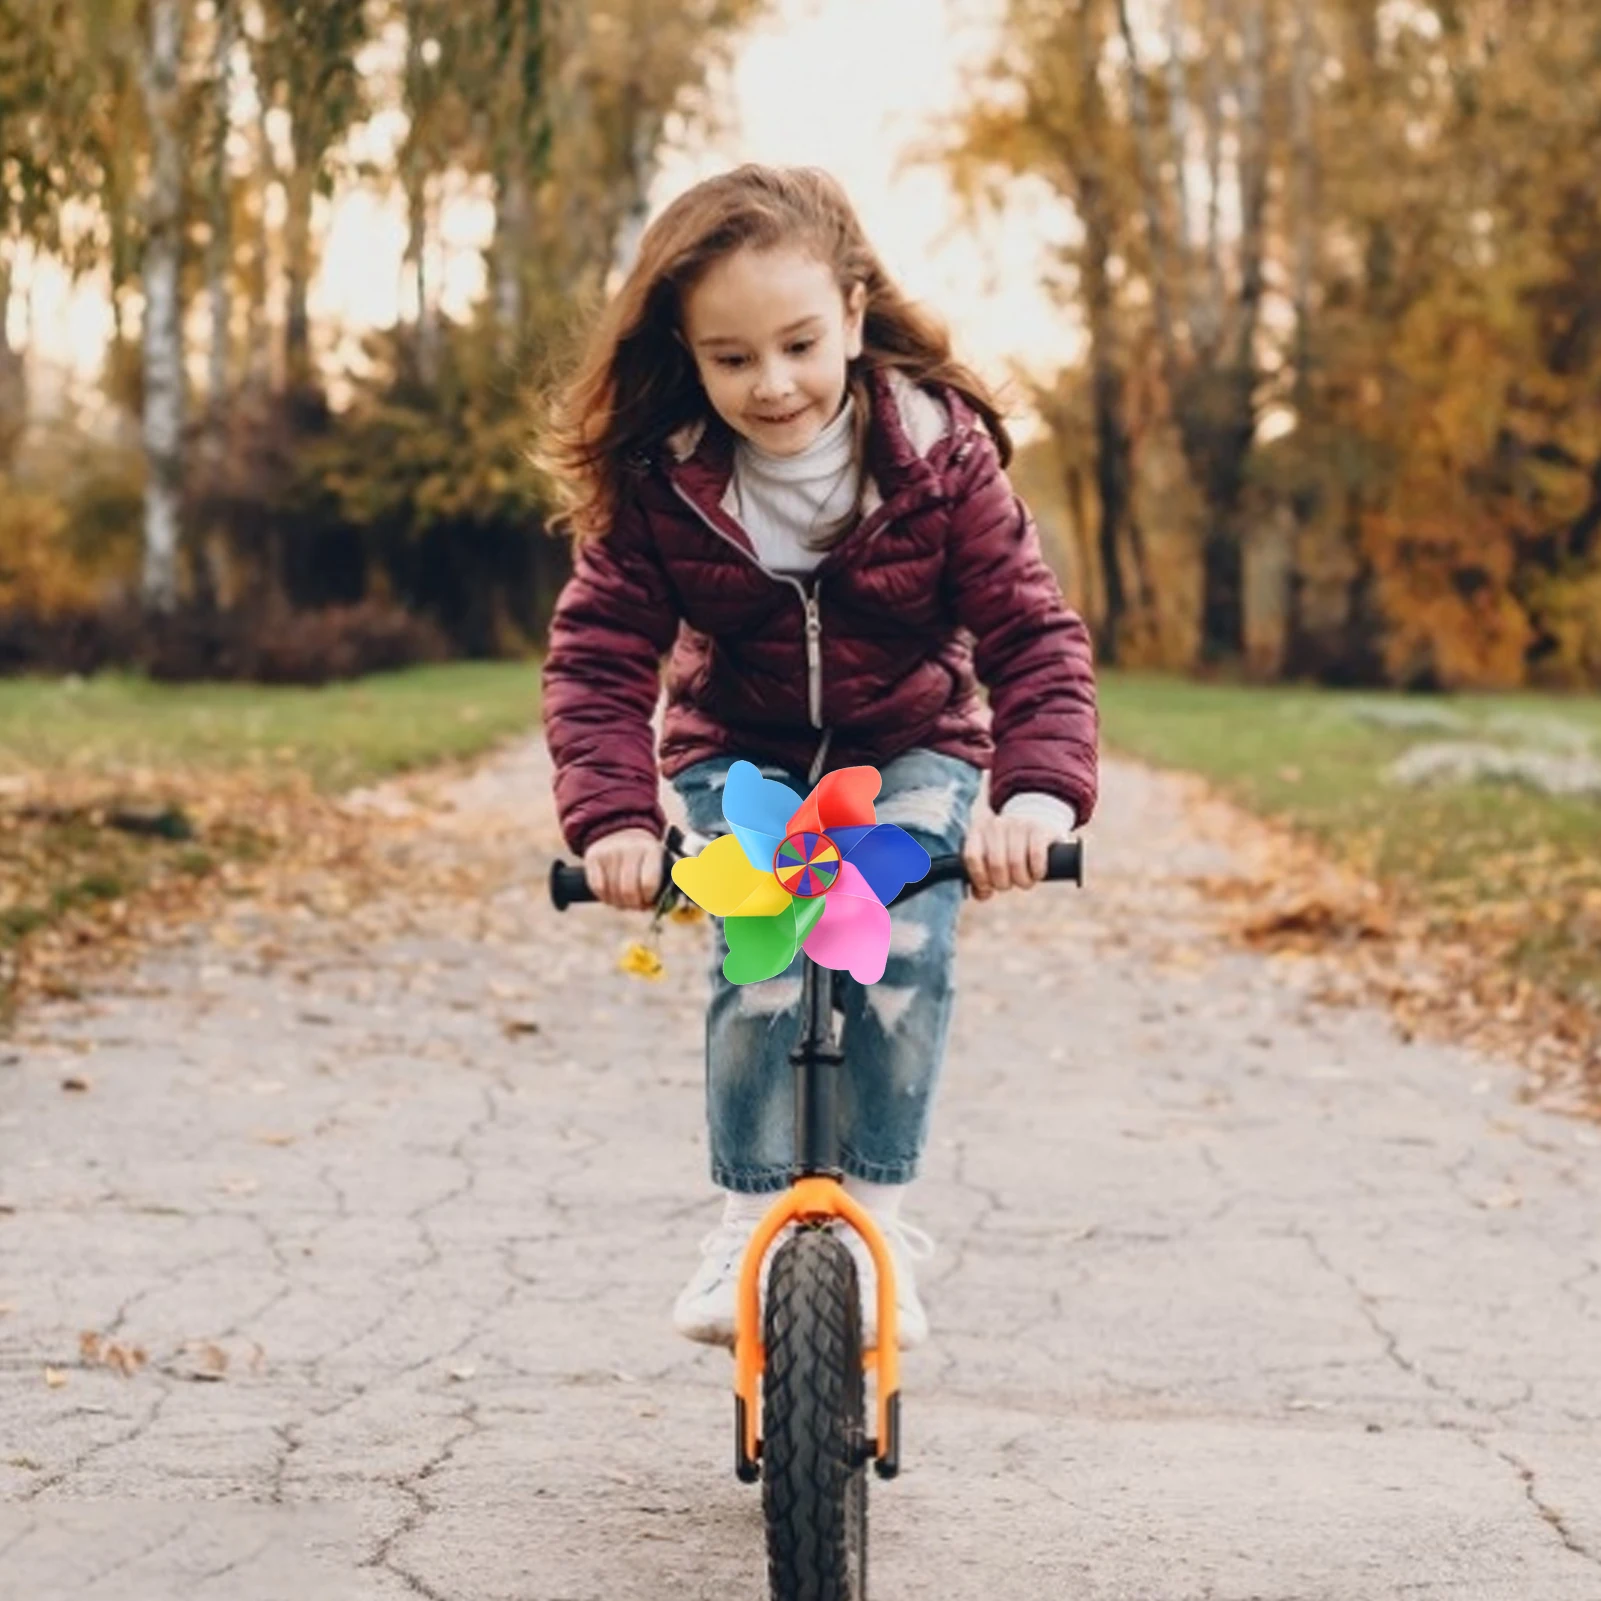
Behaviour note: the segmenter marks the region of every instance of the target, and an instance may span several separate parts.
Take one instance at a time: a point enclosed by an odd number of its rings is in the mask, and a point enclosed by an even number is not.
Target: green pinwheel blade
[[[801,944],[823,914],[824,897],[795,900],[781,913],[768,917],[726,917],[723,927],[730,951],[723,964],[724,975],[731,983],[744,984],[764,981],[783,973],[794,959]]]

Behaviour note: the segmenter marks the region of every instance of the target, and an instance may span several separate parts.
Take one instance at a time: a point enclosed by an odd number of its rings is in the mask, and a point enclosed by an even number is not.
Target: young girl
[[[891,283],[839,185],[821,171],[747,166],[697,185],[670,205],[644,234],[637,262],[602,316],[541,446],[576,541],[575,570],[556,607],[544,672],[544,712],[561,826],[600,900],[643,910],[658,894],[665,818],[658,802],[658,765],[679,791],[696,833],[722,834],[721,789],[733,760],[748,759],[804,797],[824,771],[865,763],[882,771],[877,819],[902,825],[932,854],[963,851],[976,898],[1041,880],[1049,845],[1089,819],[1096,793],[1097,719],[1088,635],[1043,562],[1031,518],[1003,475],[1011,442],[986,386],[952,357],[947,334]],[[910,1262],[933,1247],[900,1217],[900,1199],[919,1166],[951,1011],[954,936],[962,889],[950,883],[921,893],[894,911],[889,964],[875,987],[844,981],[847,1062],[839,1092],[846,1184],[882,1225],[896,1260],[902,1345],[915,1345],[928,1331]],[[798,1029],[801,963],[761,985],[727,983],[720,923],[714,943],[706,1064],[711,1177],[726,1193],[723,1217],[675,1308],[674,1325],[690,1339],[731,1344],[738,1263],[757,1219],[788,1179],[794,1144],[790,1050]],[[869,1343],[876,1320],[870,1261],[855,1236]],[[661,659],[671,650],[659,752],[652,735]],[[968,818],[985,767],[994,814]]]

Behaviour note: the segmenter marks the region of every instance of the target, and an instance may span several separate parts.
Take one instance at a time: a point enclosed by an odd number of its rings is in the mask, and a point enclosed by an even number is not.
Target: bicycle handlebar
[[[589,888],[584,867],[559,860],[552,864],[549,885],[551,901],[558,911],[565,911],[570,905],[593,902],[597,899]],[[1049,849],[1046,880],[1083,884],[1083,848],[1080,840],[1052,844]],[[906,886],[891,905],[937,883],[953,881],[967,882],[966,864],[960,853],[932,857],[930,869],[923,878]],[[672,863],[684,856],[682,833],[675,827],[669,830],[663,854],[663,883],[670,881]]]

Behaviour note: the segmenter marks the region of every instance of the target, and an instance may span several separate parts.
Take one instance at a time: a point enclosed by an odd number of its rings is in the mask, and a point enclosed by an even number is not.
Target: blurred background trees
[[[711,116],[706,83],[761,0],[252,0],[0,0],[0,335],[17,320],[14,266],[45,254],[105,284],[110,322],[100,404],[42,407],[28,394],[25,356],[0,336],[0,629],[13,635],[0,660],[16,666],[52,616],[68,618],[66,650],[87,649],[83,609],[127,599],[157,614],[181,608],[256,620],[327,608],[417,613],[456,651],[487,656],[535,642],[566,569],[565,548],[542,532],[546,496],[526,460],[534,400],[637,235],[670,117],[690,131]],[[401,321],[352,350],[329,349],[335,331],[319,327],[313,293],[331,202],[362,190],[403,193],[408,226]],[[438,272],[442,218],[452,200],[492,208],[480,296],[463,319],[446,314]],[[128,645],[126,620],[98,632],[111,655]],[[392,644],[395,628],[368,619],[368,630]]]
[[[84,616],[117,603],[225,618],[340,608],[395,646],[395,614],[424,620],[434,648],[488,656],[536,644],[566,568],[563,546],[543,534],[547,494],[526,460],[533,403],[638,237],[663,148],[717,121],[717,76],[765,0],[0,0],[0,635],[0,665],[24,662],[57,618],[90,665],[97,652]],[[943,121],[939,156],[978,225],[1020,180],[1050,185],[1077,219],[1051,288],[1084,326],[1085,359],[1035,386],[1036,428],[1017,473],[1109,658],[1409,686],[1601,684],[1601,21],[1591,0],[993,0],[994,56]],[[335,208],[363,195],[402,198],[406,222],[399,321],[358,341],[318,308],[319,260]],[[105,361],[94,396],[46,384],[30,357],[24,277],[43,258],[105,288]],[[462,216],[477,217],[478,293],[450,296],[443,273]]]
[[[1601,684],[1601,68],[1601,12],[1576,0],[1007,0],[1000,48],[949,142],[946,158],[978,208],[1012,175],[1041,176],[1073,204],[1081,234],[1063,262],[1061,291],[1082,305],[1090,357],[1039,400],[1052,433],[1073,562],[1107,651],[1129,660],[1242,660],[1256,672],[1421,685]]]

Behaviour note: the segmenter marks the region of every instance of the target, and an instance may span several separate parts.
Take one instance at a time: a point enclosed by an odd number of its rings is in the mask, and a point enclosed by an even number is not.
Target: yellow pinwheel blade
[[[672,875],[675,884],[695,903],[714,916],[773,916],[789,905],[791,898],[771,873],[756,870],[750,864],[736,836],[728,834],[711,841],[697,856],[675,862]]]
[[[757,874],[762,881],[752,892],[733,915],[744,917],[762,917],[778,915],[791,905],[793,898],[781,885],[774,874]]]

